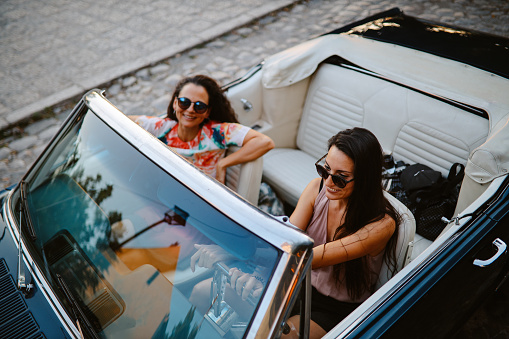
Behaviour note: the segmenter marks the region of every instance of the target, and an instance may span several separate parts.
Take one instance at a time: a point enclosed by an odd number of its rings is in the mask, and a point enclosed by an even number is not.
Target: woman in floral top
[[[251,161],[261,156],[274,147],[273,141],[267,136],[248,127],[239,124],[229,101],[215,80],[203,75],[184,78],[178,83],[168,107],[168,113],[166,118],[143,116],[129,116],[139,125],[158,138],[205,172],[223,183],[225,182],[226,168],[235,165]],[[226,149],[230,146],[241,146],[239,150],[225,157]]]

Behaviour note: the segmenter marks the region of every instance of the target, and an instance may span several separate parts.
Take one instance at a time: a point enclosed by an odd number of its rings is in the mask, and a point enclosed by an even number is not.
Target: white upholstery
[[[227,168],[226,179],[226,185],[234,191],[256,206],[258,202],[259,193],[263,169],[263,158],[261,157],[250,162],[234,166]],[[230,147],[226,153],[229,154],[239,149],[239,147]]]
[[[312,179],[317,177],[314,162],[327,152],[327,140],[339,131],[354,127],[365,127],[374,133],[385,151],[392,153],[396,160],[402,160],[408,163],[422,163],[442,172],[446,176],[452,164],[458,162],[465,165],[470,154],[478,147],[486,141],[489,129],[489,120],[466,111],[439,99],[387,81],[349,69],[329,64],[322,64],[311,78],[296,139],[296,148],[277,148],[264,155],[263,177],[274,189],[282,199],[295,206],[303,190]],[[413,259],[432,243],[430,241],[416,234],[415,242],[405,240],[399,247],[404,252],[409,243],[413,244],[412,259],[402,252],[398,256],[399,260],[404,257],[408,260]],[[460,201],[464,200],[462,196],[469,196],[468,202],[472,200],[468,192],[461,190]]]
[[[411,254],[410,259],[409,261],[413,261],[416,257],[431,245],[432,241],[427,239],[416,233],[414,238],[413,245],[413,250]]]
[[[385,196],[400,215],[401,216],[401,220],[398,231],[398,239],[396,247],[396,251],[397,269],[395,273],[403,268],[410,260],[413,249],[413,244],[416,227],[415,218],[407,207],[393,196],[386,192],[384,192]],[[377,289],[381,286],[393,276],[392,271],[388,265],[384,262],[381,269],[379,279],[377,285]]]
[[[339,131],[348,128],[363,125],[363,97],[353,94],[351,84],[345,81],[341,81],[341,74],[330,74],[328,68],[334,71],[339,67],[328,65],[324,65],[318,73],[314,77],[309,88],[297,137],[297,147],[301,150],[318,159],[327,152],[327,143],[328,139]]]
[[[469,154],[486,140],[489,127],[488,120],[444,102],[396,84],[335,65],[323,64],[311,79],[297,135],[296,149],[275,149],[264,156],[264,177],[276,190],[284,200],[294,205],[309,181],[317,176],[313,163],[326,152],[328,138],[345,128],[360,127],[367,128],[375,134],[386,152],[392,152],[395,159],[411,163],[423,163],[447,175],[452,163],[459,162],[465,165]]]
[[[393,149],[394,158],[402,159],[409,163],[422,163],[442,172],[443,175],[447,175],[452,164],[458,162],[465,165],[469,155],[473,150],[486,141],[489,129],[489,120],[426,96],[410,91],[408,96],[414,104],[407,108],[408,119],[398,133]]]
[[[270,151],[264,155],[263,171],[264,175],[264,181],[268,183],[280,197],[284,197],[285,201],[294,206],[295,206],[302,192],[310,181],[310,178],[318,177],[314,164],[318,159],[304,152],[297,149],[283,148],[277,148]]]

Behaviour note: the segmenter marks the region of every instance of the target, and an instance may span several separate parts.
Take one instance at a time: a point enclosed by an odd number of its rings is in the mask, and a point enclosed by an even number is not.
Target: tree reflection
[[[32,200],[35,206],[38,223],[46,238],[52,237],[45,245],[45,249],[51,269],[53,274],[59,274],[64,277],[78,303],[82,306],[97,331],[102,330],[102,326],[123,312],[120,301],[114,302],[115,296],[110,293],[106,303],[98,301],[108,288],[102,273],[109,269],[111,263],[102,255],[101,250],[108,248],[111,223],[122,219],[122,213],[118,211],[111,211],[107,214],[100,205],[113,194],[114,186],[106,182],[100,173],[87,173],[84,159],[79,146],[72,149],[65,162],[48,175],[48,179],[31,192]],[[95,305],[93,312],[88,305]]]
[[[83,248],[90,252],[95,252],[96,249],[106,249],[109,245],[109,236],[111,229],[110,219],[100,207],[101,203],[112,195],[113,191],[113,185],[102,182],[102,177],[100,173],[93,176],[79,177],[73,174],[73,178],[89,198],[88,205],[83,211],[76,211],[84,214],[85,221],[82,225],[80,236],[80,243]],[[121,217],[121,212],[114,211],[109,213],[116,218]],[[85,195],[83,198],[88,199]]]
[[[183,321],[181,321],[173,328],[172,332],[168,338],[171,339],[179,339],[181,338],[194,339],[198,333],[199,327],[198,325],[194,325],[191,329],[192,320],[196,311],[196,307],[193,306],[188,312],[186,316]]]

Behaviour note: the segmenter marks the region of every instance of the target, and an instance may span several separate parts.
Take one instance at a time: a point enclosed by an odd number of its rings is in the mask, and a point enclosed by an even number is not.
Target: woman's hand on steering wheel
[[[215,263],[220,261],[224,261],[235,258],[230,254],[219,246],[217,245],[208,245],[194,244],[197,251],[191,258],[190,265],[192,272],[196,271],[195,270],[195,266],[197,263],[199,267],[212,268]]]
[[[263,286],[261,278],[257,277],[254,275],[242,272],[239,268],[231,268],[229,272],[230,276],[230,285],[242,299],[242,300],[246,300],[251,292],[255,298],[260,296],[263,290]]]

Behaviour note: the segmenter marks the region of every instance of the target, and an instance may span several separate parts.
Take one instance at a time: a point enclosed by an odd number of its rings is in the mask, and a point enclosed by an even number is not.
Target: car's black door
[[[484,301],[481,307],[479,307],[473,315],[465,322],[463,326],[452,339],[469,339],[492,338],[500,339],[509,337],[509,281],[507,281],[493,294]]]
[[[467,322],[469,317],[499,286],[509,271],[508,253],[504,245],[509,243],[509,195],[508,180],[506,179],[495,199],[478,210],[471,222],[446,243],[441,250],[418,270],[412,278],[374,313],[352,332],[347,338],[367,337],[402,338],[450,338],[461,326]]]

